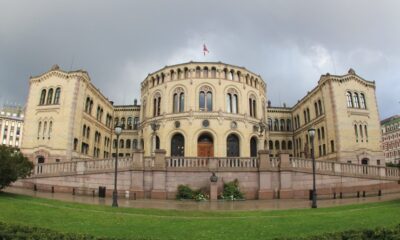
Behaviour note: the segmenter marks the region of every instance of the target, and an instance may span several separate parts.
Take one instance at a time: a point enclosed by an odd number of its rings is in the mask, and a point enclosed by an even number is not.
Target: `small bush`
[[[44,240],[116,240],[116,238],[112,238],[96,237],[90,235],[74,233],[65,233],[57,232],[52,230],[34,227],[25,226],[14,224],[8,224],[0,222],[0,240],[33,240],[37,239]]]
[[[177,199],[193,199],[194,191],[187,185],[179,185],[178,188],[178,192],[176,196]]]
[[[356,240],[391,240],[400,239],[400,225],[395,226],[397,227],[391,228],[377,228],[373,230],[369,229],[361,230],[351,230],[340,232],[332,233],[328,233],[312,236],[300,238],[299,237],[289,238],[284,238],[282,239],[290,240],[298,239],[299,240]],[[281,239],[283,238],[276,238]]]
[[[203,201],[209,199],[209,195],[207,189],[205,188],[203,188],[196,190],[191,189],[188,185],[179,185],[178,188],[178,192],[176,196],[177,199],[193,199],[197,201]]]
[[[223,199],[230,200],[239,200],[244,199],[244,195],[240,190],[239,186],[239,182],[236,178],[234,181],[226,183],[224,183],[223,192],[221,196],[219,196]]]

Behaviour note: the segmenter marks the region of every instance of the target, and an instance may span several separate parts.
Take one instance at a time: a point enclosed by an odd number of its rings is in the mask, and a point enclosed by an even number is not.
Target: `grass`
[[[293,237],[314,235],[328,232],[381,227],[393,227],[400,223],[400,200],[317,209],[284,210],[274,211],[248,211],[234,212],[159,210],[153,209],[115,208],[105,206],[91,205],[65,202],[6,193],[0,193],[0,222],[12,223],[46,228],[62,232],[84,233],[96,236],[125,238],[130,239],[146,238],[163,239],[268,239],[283,237]]]

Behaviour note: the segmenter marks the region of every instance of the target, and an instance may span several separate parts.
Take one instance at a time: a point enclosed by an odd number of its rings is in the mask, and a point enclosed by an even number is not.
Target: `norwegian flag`
[[[208,50],[206,45],[204,43],[203,46],[203,53],[205,57],[206,53],[208,54],[209,52],[209,50]]]

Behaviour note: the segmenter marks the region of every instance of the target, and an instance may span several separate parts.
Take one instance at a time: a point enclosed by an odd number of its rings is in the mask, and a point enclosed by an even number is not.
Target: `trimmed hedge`
[[[0,222],[0,240],[122,240],[117,238],[97,237],[85,234],[73,233],[63,233],[47,229],[35,227],[25,226],[21,225],[4,223]],[[147,238],[134,238],[139,239],[145,240]]]
[[[331,233],[326,233],[324,234],[300,238],[299,237],[293,238],[277,238],[275,239],[298,240],[396,240],[400,239],[400,224],[392,228],[377,228],[373,230],[369,229],[359,230],[350,230],[341,232]]]

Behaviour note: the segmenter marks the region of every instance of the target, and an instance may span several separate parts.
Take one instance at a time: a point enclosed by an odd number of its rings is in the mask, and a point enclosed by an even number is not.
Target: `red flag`
[[[203,44],[203,53],[205,57],[206,53],[209,53],[209,51],[206,46],[207,45]]]

